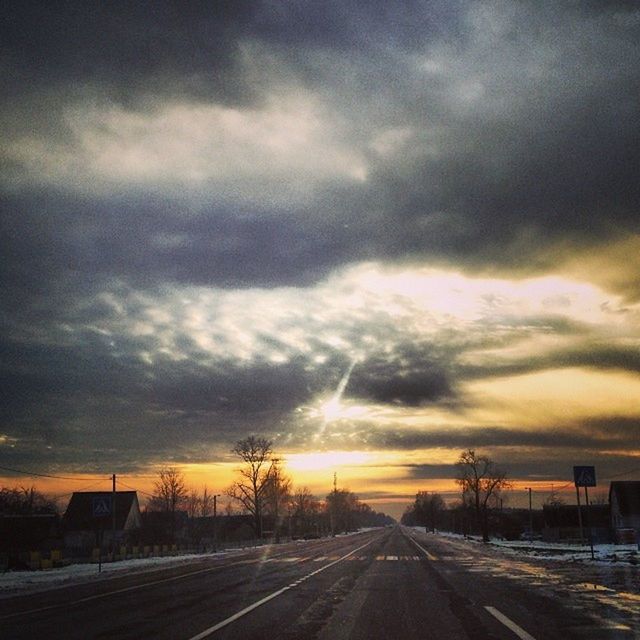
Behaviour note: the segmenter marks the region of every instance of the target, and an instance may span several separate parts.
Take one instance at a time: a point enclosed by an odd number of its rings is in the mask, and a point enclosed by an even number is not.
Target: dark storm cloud
[[[615,348],[607,344],[594,344],[588,340],[578,349],[564,350],[560,349],[544,356],[529,355],[523,358],[504,362],[494,361],[483,365],[471,366],[462,365],[455,366],[456,377],[463,379],[483,379],[493,377],[504,377],[571,367],[580,367],[604,370],[619,370],[640,373],[640,353],[632,346]]]
[[[608,419],[590,421],[585,425],[555,431],[497,427],[469,428],[426,428],[420,431],[395,430],[391,428],[369,428],[353,435],[354,441],[362,437],[368,446],[406,450],[450,447],[464,449],[469,448],[481,450],[489,448],[499,450],[500,447],[519,447],[524,449],[577,450],[601,451],[604,442],[610,448],[632,449],[640,436],[640,420],[636,418],[621,418],[613,416]]]
[[[35,109],[45,88],[104,84],[112,102],[143,100],[133,111],[142,114],[173,92],[185,99],[212,99],[218,104],[261,102],[270,77],[280,85],[298,86],[332,105],[337,115],[349,122],[349,143],[366,155],[370,171],[366,184],[338,187],[327,185],[311,196],[312,205],[287,205],[239,216],[238,206],[201,205],[199,220],[185,220],[186,200],[144,195],[147,204],[111,196],[101,201],[84,200],[71,205],[85,221],[106,210],[110,212],[93,235],[90,229],[69,257],[62,251],[52,258],[54,269],[75,256],[83,269],[99,276],[117,270],[131,279],[141,272],[156,280],[262,286],[321,277],[329,267],[367,258],[421,256],[488,267],[503,264],[526,271],[549,266],[548,244],[566,237],[585,245],[625,231],[637,232],[639,124],[637,101],[640,61],[637,14],[622,5],[594,11],[589,6],[537,3],[461,5],[414,2],[364,11],[351,5],[323,4],[321,8],[233,3],[180,5],[168,3],[126,5],[66,4],[54,9],[39,3],[13,3],[5,9],[5,64],[12,87],[29,87],[26,104]],[[369,147],[373,138],[392,128],[407,128],[407,140],[396,154],[376,156]],[[238,50],[247,43],[259,48],[251,53],[263,79],[247,77],[242,68]],[[12,132],[37,129],[44,114],[30,118],[14,107]],[[171,247],[150,242],[154,229],[183,236],[183,244]],[[20,241],[38,253],[38,240],[51,248],[45,233],[30,231]],[[69,213],[51,212],[51,226],[69,231]],[[25,196],[36,217],[41,215],[38,199]],[[67,100],[64,92],[55,99],[63,106]],[[216,202],[215,183],[207,200]]]
[[[399,344],[391,357],[380,354],[368,359],[364,366],[355,368],[349,383],[349,394],[355,397],[378,402],[409,406],[416,406],[454,397],[455,393],[452,387],[448,370],[452,353],[445,353],[444,349],[431,344],[421,345]]]
[[[75,288],[83,283],[87,292],[104,287],[109,278],[121,278],[143,288],[167,281],[200,285],[212,283],[226,287],[271,286],[278,284],[301,284],[315,280],[339,262],[351,257],[349,242],[329,224],[320,220],[302,226],[296,216],[282,216],[277,219],[255,210],[240,216],[222,208],[211,209],[206,216],[190,214],[183,203],[175,202],[158,202],[151,198],[140,200],[106,200],[89,202],[54,194],[45,197],[5,199],[2,226],[3,255],[7,258],[1,271],[4,284],[26,292],[46,292],[49,287],[64,286],[66,279]]]
[[[163,301],[167,292],[198,286],[230,290],[317,284],[340,267],[366,260],[382,262],[426,261],[481,271],[508,267],[525,274],[543,272],[560,259],[557,246],[594,251],[609,239],[638,232],[640,141],[640,18],[634,3],[469,3],[407,2],[364,7],[351,3],[79,3],[10,2],[3,5],[0,26],[2,104],[0,282],[4,297],[1,384],[3,400],[1,432],[14,444],[7,451],[19,465],[35,458],[64,464],[89,446],[131,466],[170,455],[210,459],[209,445],[216,447],[249,431],[290,432],[289,414],[316,394],[333,392],[350,363],[349,347],[365,352],[364,334],[379,344],[352,370],[348,396],[402,408],[461,402],[460,381],[574,366],[640,372],[636,351],[589,342],[589,328],[553,315],[470,327],[466,336],[442,333],[427,342],[378,308],[354,320],[317,321],[326,299],[304,317],[293,315],[290,324],[308,332],[305,355],[276,364],[257,351],[292,349],[266,329],[247,363],[231,354],[215,361],[173,314],[179,303]],[[483,435],[370,433],[368,443],[387,447],[468,446],[471,435],[478,446],[579,446],[573,435],[543,435],[488,429]],[[583,337],[583,347],[471,364],[461,359],[468,350],[509,345],[537,333]],[[156,308],[135,301],[134,291],[164,302],[176,335],[160,345],[161,322],[152,323],[150,336],[137,335],[131,325]],[[635,272],[619,284],[639,296]],[[215,325],[217,309],[200,325]],[[322,331],[340,337],[333,347]]]
[[[151,372],[136,361],[123,362],[100,352],[95,346],[91,349],[16,349],[12,346],[3,350],[1,430],[11,446],[4,447],[8,464],[26,465],[34,459],[45,460],[47,465],[64,464],[77,470],[86,464],[102,465],[113,463],[142,466],[152,460],[208,461],[227,457],[229,443],[249,431],[272,434],[281,429],[282,417],[307,397],[314,380],[304,374],[300,365],[280,366],[257,365],[240,369],[232,363],[216,372],[170,361],[157,364]],[[98,456],[89,453],[94,450],[103,452]]]
[[[233,70],[238,35],[250,25],[254,3],[239,1],[229,2],[192,2],[187,5],[169,2],[105,3],[95,1],[75,3],[11,2],[5,4],[0,31],[5,64],[10,73],[4,75],[4,84],[14,91],[23,92],[41,91],[48,87],[65,88],[75,83],[103,84],[119,98],[128,100],[145,91],[177,92],[182,91],[198,93],[204,88],[222,100],[234,100],[251,90],[236,84]]]

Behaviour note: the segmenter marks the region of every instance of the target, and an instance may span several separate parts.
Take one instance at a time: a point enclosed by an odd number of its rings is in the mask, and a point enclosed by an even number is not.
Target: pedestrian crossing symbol
[[[111,496],[102,496],[100,497],[94,497],[92,500],[92,509],[93,517],[103,517],[111,515]]]
[[[574,483],[576,487],[595,487],[596,483],[595,466],[573,466],[574,478]]]

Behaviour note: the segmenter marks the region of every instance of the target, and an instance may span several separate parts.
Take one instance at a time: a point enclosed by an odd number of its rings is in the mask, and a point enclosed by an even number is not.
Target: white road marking
[[[438,559],[437,557],[432,554],[419,544],[414,538],[410,537],[409,538],[426,556],[430,561],[437,561]]]
[[[522,640],[535,640],[535,638],[495,608],[491,606],[485,606],[484,608],[498,620]]]
[[[36,609],[26,610],[0,616],[0,620],[25,615],[37,613],[100,599],[119,594],[142,589],[159,584],[170,582],[209,572],[216,571],[221,569],[244,564],[250,564],[259,562],[259,560],[244,560],[241,561],[198,570],[191,572],[140,584],[86,597],[71,601],[50,605]],[[115,579],[122,576],[114,576]],[[80,583],[81,586],[88,583]]]
[[[139,584],[81,598],[76,600],[44,606],[39,608],[15,612],[8,614],[0,615],[0,620],[26,615],[34,614],[87,602],[142,589],[152,586],[195,576],[205,573],[216,571],[235,566],[250,564],[255,564],[266,561],[260,558],[243,560],[226,564],[218,564],[214,567],[210,567],[186,573]],[[116,579],[123,576],[114,575],[112,579]],[[307,558],[302,558],[299,560],[304,560]]]
[[[327,564],[286,586],[274,592],[262,599],[252,604],[222,621],[206,629],[200,633],[190,638],[189,640],[202,640],[222,628],[227,626],[247,614],[259,607],[289,590],[298,586],[303,582],[350,557],[373,542],[375,540],[371,540],[334,561]]]

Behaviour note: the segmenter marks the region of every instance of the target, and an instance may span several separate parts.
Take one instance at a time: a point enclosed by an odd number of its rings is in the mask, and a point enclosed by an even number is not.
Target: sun
[[[286,456],[287,467],[293,471],[303,472],[331,470],[343,466],[356,466],[364,464],[370,461],[371,454],[364,452],[334,451],[332,452],[320,452],[312,453],[290,454]]]
[[[328,401],[322,404],[319,408],[319,412],[325,422],[330,422],[338,419],[342,416],[343,408],[338,397],[333,397]]]

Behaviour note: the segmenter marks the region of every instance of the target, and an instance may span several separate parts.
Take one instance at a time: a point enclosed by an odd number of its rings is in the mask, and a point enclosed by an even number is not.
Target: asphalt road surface
[[[266,547],[230,555],[219,555],[187,565],[123,576],[0,600],[0,639],[88,640],[93,639],[249,640],[262,639],[376,640],[381,639],[505,639],[640,638],[640,599],[637,595],[637,574],[622,575],[623,591],[589,582],[578,568],[576,576],[554,574],[553,568],[501,556],[485,547],[393,527],[325,540]]]

